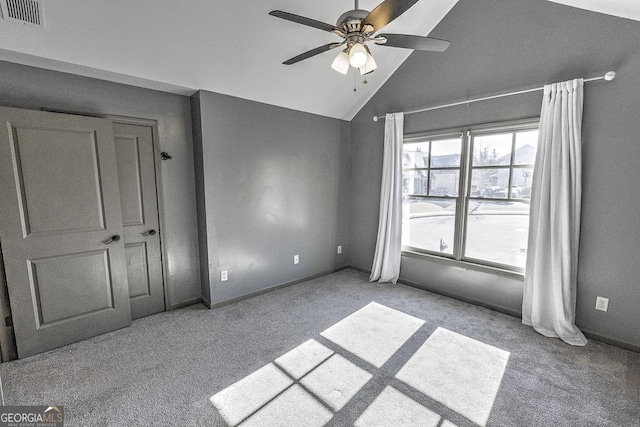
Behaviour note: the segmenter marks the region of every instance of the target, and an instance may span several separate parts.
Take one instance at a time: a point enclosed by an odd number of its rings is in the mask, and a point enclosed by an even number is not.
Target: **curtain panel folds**
[[[402,152],[404,113],[392,113],[385,116],[385,134],[379,222],[377,240],[370,281],[389,282],[395,284],[399,278],[401,257],[402,215]]]
[[[523,304],[523,323],[531,326],[544,336],[558,337],[569,344],[583,346],[588,341],[575,325],[575,316],[581,201],[581,132],[583,105],[583,79],[569,81],[545,86],[541,111],[538,147],[534,170],[531,195],[530,220]]]

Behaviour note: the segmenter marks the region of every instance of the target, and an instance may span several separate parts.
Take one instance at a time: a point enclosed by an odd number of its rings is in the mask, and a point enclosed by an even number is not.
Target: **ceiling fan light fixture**
[[[331,67],[335,70],[339,72],[344,75],[346,75],[348,71],[350,63],[349,55],[347,55],[346,50],[339,53],[334,60]]]
[[[331,33],[343,39],[340,43],[330,43],[310,50],[284,61],[282,65],[292,65],[346,44],[346,49],[335,58],[332,64],[332,68],[344,75],[348,74],[349,68],[353,67],[358,69],[363,76],[374,71],[378,67],[365,43],[371,42],[381,46],[436,52],[441,52],[447,49],[451,42],[422,36],[401,34],[379,34],[380,30],[410,9],[419,0],[384,0],[370,12],[359,8],[359,0],[355,0],[354,9],[342,14],[335,25],[279,10],[270,11],[269,15],[285,20]]]
[[[359,68],[365,65],[368,59],[367,52],[363,43],[356,43],[351,46],[349,53],[349,59],[350,65],[355,68]]]

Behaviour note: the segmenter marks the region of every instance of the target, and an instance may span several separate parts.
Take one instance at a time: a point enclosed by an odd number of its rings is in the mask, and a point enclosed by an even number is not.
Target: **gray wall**
[[[169,291],[170,305],[174,307],[199,301],[200,296],[197,230],[190,108],[189,97],[176,95],[57,72],[14,64],[0,61],[0,106],[39,110],[42,108],[98,115],[116,115],[157,120],[161,150],[166,151],[174,157],[171,161],[163,162],[161,170],[165,220],[163,232],[163,242],[167,256],[168,276],[165,281]]]
[[[450,49],[442,54],[415,52],[398,70],[351,122],[351,247],[350,264],[366,270],[371,269],[377,226],[384,123],[372,123],[372,115],[445,103],[532,87],[576,77],[593,77],[612,69],[619,73],[612,83],[586,83],[583,131],[583,203],[576,324],[592,336],[640,349],[640,310],[635,306],[640,299],[640,263],[638,259],[640,236],[640,200],[637,186],[640,181],[640,151],[638,117],[640,94],[638,75],[640,64],[640,23],[572,8],[541,0],[461,0],[430,35],[452,41]],[[423,287],[517,315],[521,314],[522,280],[506,275],[479,272],[459,263],[438,261],[423,257],[403,256],[401,279]],[[414,115],[406,116],[405,133],[426,131],[539,116],[541,92]],[[605,313],[594,310],[596,295],[610,298],[609,312]]]
[[[195,130],[194,134],[195,152],[203,155],[196,157],[196,182],[198,187],[200,227],[206,224],[206,233],[200,232],[201,246],[207,249],[200,255],[208,257],[201,262],[201,275],[209,289],[203,289],[203,296],[213,305],[282,284],[328,272],[347,264],[349,245],[349,122],[342,121],[204,91],[192,97]],[[228,270],[229,280],[221,283],[219,273]],[[300,264],[293,265],[294,254],[300,255]],[[343,245],[343,254],[337,255],[337,245]]]

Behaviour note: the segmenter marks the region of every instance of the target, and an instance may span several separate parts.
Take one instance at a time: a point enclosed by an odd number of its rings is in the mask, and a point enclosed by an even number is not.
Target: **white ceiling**
[[[592,11],[611,15],[626,18],[640,21],[640,0],[549,0],[554,2]]]
[[[343,11],[353,8],[353,0],[326,0],[321,2],[288,0],[190,0],[185,2],[162,0],[43,0],[45,29],[35,28],[0,19],[0,59],[19,63],[186,95],[202,89],[349,121],[412,52],[407,50],[377,46],[370,46],[379,68],[367,78],[369,83],[363,86],[361,76],[357,76],[357,92],[353,92],[355,72],[344,76],[332,70],[330,65],[337,52],[331,51],[291,66],[281,65],[282,61],[310,49],[340,39],[330,33],[288,22],[268,15],[269,10],[279,9],[333,24]],[[458,0],[422,0],[382,31],[427,36]],[[550,0],[555,2],[608,14],[640,20],[640,0]],[[382,0],[360,0],[360,7],[371,11]],[[440,54],[432,52],[435,61]]]
[[[355,72],[344,76],[329,68],[338,49],[291,66],[281,65],[283,61],[305,51],[341,39],[332,34],[269,16],[268,11],[279,9],[333,24],[342,13],[354,7],[353,0],[327,0],[319,2],[288,0],[191,0],[186,2],[162,0],[43,0],[45,30],[0,19],[0,59],[124,83],[188,95],[201,89],[331,117],[350,120],[410,54],[409,50],[376,46],[370,46],[379,69],[367,78],[369,84],[363,85],[358,72],[357,92],[353,92]],[[391,24],[384,28],[384,32],[427,35],[458,0],[422,0]],[[382,0],[360,0],[360,8],[372,11]]]

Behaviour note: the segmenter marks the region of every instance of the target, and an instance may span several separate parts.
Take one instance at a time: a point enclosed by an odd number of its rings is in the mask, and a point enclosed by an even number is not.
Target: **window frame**
[[[516,275],[520,277],[524,274],[524,268],[465,256],[467,234],[468,210],[470,201],[476,200],[485,201],[505,201],[512,200],[526,203],[529,199],[512,197],[512,190],[514,175],[514,170],[533,168],[533,164],[514,164],[515,160],[516,134],[524,131],[539,130],[539,116],[521,120],[492,123],[438,131],[405,134],[403,138],[403,144],[455,138],[460,137],[461,141],[461,159],[459,168],[449,167],[435,169],[459,169],[460,178],[457,197],[451,196],[440,196],[403,194],[403,198],[407,196],[429,199],[440,199],[447,198],[456,200],[454,236],[452,255],[402,244],[402,253],[407,254],[432,257],[477,266],[483,269],[494,270]],[[502,133],[512,133],[511,150],[511,157],[508,165],[493,165],[473,166],[473,158],[475,137]],[[472,196],[471,192],[473,173],[474,169],[504,169],[509,171],[509,179],[506,198]],[[429,162],[429,171],[431,174],[431,145],[430,143]],[[417,168],[405,168],[410,171]],[[402,171],[404,176],[405,169],[403,166]]]

